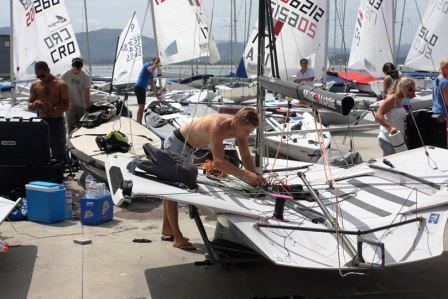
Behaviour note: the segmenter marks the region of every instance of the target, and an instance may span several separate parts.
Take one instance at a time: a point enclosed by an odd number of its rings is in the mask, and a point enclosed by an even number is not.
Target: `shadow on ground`
[[[0,254],[0,298],[12,298],[16,299],[27,298],[34,269],[37,252],[37,246],[18,246],[10,248],[9,252],[5,254],[3,253]]]
[[[157,299],[179,298],[180,293],[182,298],[345,298],[446,298],[446,277],[448,273],[448,255],[444,253],[442,257],[428,261],[423,264],[412,264],[384,270],[376,270],[368,271],[363,275],[350,275],[342,278],[338,271],[322,271],[277,267],[269,264],[257,263],[225,267],[219,266],[196,266],[192,264],[186,264],[145,270],[145,275],[152,298]]]

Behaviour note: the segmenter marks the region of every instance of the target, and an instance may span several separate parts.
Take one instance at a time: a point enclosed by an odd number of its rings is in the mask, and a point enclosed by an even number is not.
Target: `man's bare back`
[[[222,140],[229,138],[233,138],[237,137],[234,131],[235,130],[231,130],[231,124],[233,117],[232,115],[222,114],[212,114],[207,116],[193,120],[192,122],[186,125],[181,128],[181,133],[189,145],[195,148],[199,148],[210,144],[212,139],[212,135],[218,134]]]
[[[220,114],[215,113],[204,117],[196,119],[181,128],[180,132],[188,144],[194,148],[199,148],[210,144],[213,155],[213,159],[216,167],[227,173],[241,177],[246,177],[253,185],[258,185],[264,182],[263,178],[257,174],[250,152],[247,141],[249,134],[255,130],[256,126],[249,124],[243,124],[232,115]],[[241,157],[245,170],[237,168],[228,161],[224,159],[225,153],[223,141],[231,138],[235,138],[237,142]]]

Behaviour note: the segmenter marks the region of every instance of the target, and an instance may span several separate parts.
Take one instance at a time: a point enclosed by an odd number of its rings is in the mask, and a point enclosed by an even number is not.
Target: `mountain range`
[[[100,29],[89,32],[90,56],[92,64],[113,64],[114,56],[118,37],[122,30],[120,29]],[[233,62],[237,63],[242,55],[245,45],[241,41],[233,45],[234,60],[231,59],[231,43],[228,41],[216,41],[217,46],[221,56],[220,64],[231,64]],[[344,64],[348,59],[350,51],[348,48],[344,53],[343,49],[330,47],[328,52],[331,64]],[[148,60],[155,55],[155,44],[153,38],[143,36],[142,39],[143,49],[146,49],[144,55],[144,61]],[[87,41],[85,32],[76,33],[76,36],[82,56],[87,60]],[[399,53],[398,63],[401,64],[403,63],[411,45],[401,45]],[[0,27],[0,35],[9,34],[9,27]],[[206,58],[201,61],[205,62]]]

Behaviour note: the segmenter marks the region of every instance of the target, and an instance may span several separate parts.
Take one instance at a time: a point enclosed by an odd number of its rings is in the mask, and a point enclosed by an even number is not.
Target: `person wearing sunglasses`
[[[69,90],[67,84],[62,80],[51,74],[48,64],[44,61],[39,61],[35,63],[34,69],[37,80],[32,83],[30,90],[30,95],[28,103],[29,110],[36,111],[40,117],[41,117],[49,124],[50,144],[53,159],[64,161],[65,159],[66,132],[65,127],[64,113],[69,109]]]
[[[381,125],[378,137],[378,143],[383,152],[383,156],[394,154],[396,152],[391,140],[390,136],[399,133],[404,134],[405,130],[405,123],[407,111],[404,106],[409,104],[409,100],[415,97],[416,86],[414,80],[404,76],[399,79],[395,85],[390,88],[386,97],[378,109],[375,115],[375,120]]]
[[[69,132],[76,128],[77,124],[86,111],[90,105],[90,96],[91,78],[89,74],[83,70],[83,59],[78,57],[72,60],[72,68],[61,75],[61,79],[65,81],[69,88],[70,107],[66,114],[67,121],[67,125]]]

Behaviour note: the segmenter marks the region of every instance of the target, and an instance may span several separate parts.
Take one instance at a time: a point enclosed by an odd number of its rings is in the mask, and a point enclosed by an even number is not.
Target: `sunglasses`
[[[414,88],[409,88],[408,91],[411,92],[416,92],[416,89]]]

